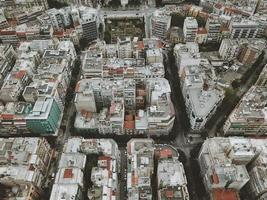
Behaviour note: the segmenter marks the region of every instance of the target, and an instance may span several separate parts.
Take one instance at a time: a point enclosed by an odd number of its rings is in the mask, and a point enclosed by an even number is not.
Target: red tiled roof
[[[197,34],[207,34],[207,32],[206,28],[198,28]]]
[[[0,118],[5,120],[9,120],[14,118],[14,115],[12,114],[2,114],[1,113]]]
[[[73,176],[72,169],[65,169],[64,172],[64,176],[62,177],[67,178],[72,178]]]
[[[213,172],[213,173],[211,177],[212,181],[212,183],[218,184],[219,182],[219,178],[214,169]]]
[[[165,148],[161,150],[160,151],[160,156],[159,154],[160,158],[166,158],[170,156],[172,156],[172,152],[169,148]]]
[[[216,5],[215,3],[215,8],[220,9],[222,8],[222,4],[218,3]]]
[[[15,76],[15,77],[19,79],[23,78],[23,77],[26,73],[26,71],[24,70],[20,70],[22,71],[17,72]]]
[[[217,189],[213,189],[212,192],[212,199],[215,200],[238,200],[240,199],[237,191],[233,190]]]
[[[226,27],[222,26],[221,28],[220,26],[220,32],[228,31],[230,30]]]
[[[144,49],[144,42],[143,41],[139,41],[138,44],[138,49]]]
[[[125,120],[128,121],[132,121],[133,119],[133,115],[128,114],[128,115],[125,116]]]
[[[132,121],[124,121],[124,128],[127,129],[134,129],[135,127],[135,123],[132,119]]]
[[[173,198],[174,196],[174,192],[171,190],[167,190],[166,193],[165,193],[167,198]]]

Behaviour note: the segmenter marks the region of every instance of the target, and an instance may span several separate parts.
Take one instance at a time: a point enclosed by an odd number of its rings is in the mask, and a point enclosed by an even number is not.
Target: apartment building
[[[46,174],[49,168],[52,154],[52,150],[48,142],[43,138],[2,138],[0,141],[1,152],[0,163],[0,169],[1,197],[4,198],[10,198],[33,199],[40,199],[42,192],[42,187],[46,178]],[[20,190],[21,188],[21,192],[15,192]]]
[[[158,159],[157,173],[158,193],[158,199],[161,200],[174,199],[189,200],[189,195],[187,187],[187,181],[183,165],[178,159],[179,155],[176,149],[175,149],[171,146],[168,145],[160,146],[159,147],[155,145],[156,146],[155,153],[155,158]]]
[[[259,26],[258,22],[252,21],[253,20],[243,19],[234,19],[236,18],[232,19],[229,25],[230,34],[230,38],[232,39],[249,38],[255,38],[257,35],[259,30]]]
[[[178,69],[178,73],[180,77],[185,67],[193,65],[197,65],[196,66],[200,64],[200,60],[199,47],[197,43],[192,42],[188,42],[185,44],[179,44],[175,45],[174,49],[174,53],[176,65]]]
[[[47,0],[35,0],[31,1],[24,0],[20,1],[3,1],[0,3],[0,7],[3,8],[7,9],[8,10],[13,10],[17,8],[29,8],[37,6],[41,6],[44,9],[48,9],[48,4]]]
[[[236,56],[238,56],[240,52],[240,48],[241,48],[238,41],[236,40],[227,39],[223,39],[220,46],[219,51],[220,56],[225,60],[232,60],[236,58],[238,57]]]
[[[12,67],[13,67],[15,63],[17,58],[17,54],[14,49],[12,45],[8,44],[1,44],[0,47],[0,60],[4,60],[4,61],[8,62],[8,64]]]
[[[158,10],[154,12],[151,18],[151,35],[154,37],[158,38],[162,40],[166,39],[167,35],[167,33],[169,30],[171,23],[171,17],[168,13],[167,14],[163,8],[162,10]]]
[[[154,141],[151,139],[131,139],[127,144],[127,164],[128,162],[127,169],[127,191],[128,199],[133,200],[138,199],[142,199],[152,200],[151,175],[153,175],[154,167]]]
[[[198,24],[196,19],[192,17],[186,17],[184,21],[183,30],[184,36],[184,40],[187,42],[193,42],[195,41],[198,28]]]
[[[49,17],[54,29],[56,30],[63,29],[64,27],[64,25],[61,13],[60,12],[58,9],[52,8],[54,9],[50,9],[46,11],[46,13]]]
[[[252,159],[255,154],[252,148],[250,142],[245,139],[240,138],[236,139],[222,138],[212,138],[214,139],[209,139],[204,142],[200,151],[198,159],[203,180],[205,186],[207,191],[210,195],[212,199],[216,199],[217,194],[223,192],[230,193],[227,195],[235,196],[235,199],[239,199],[239,192],[249,180],[249,175],[246,169],[245,165]],[[232,158],[228,154],[233,151],[234,155],[239,153],[244,152],[244,156],[237,157],[235,162],[232,162]],[[247,142],[250,146],[244,146]],[[238,163],[242,161],[243,165]]]
[[[8,27],[8,22],[5,16],[4,11],[3,9],[0,9],[0,27],[1,29],[4,28]]]
[[[30,133],[29,129],[27,127],[26,119],[25,117],[31,112],[33,107],[30,103],[22,102],[10,102],[5,105],[1,104],[1,109],[0,113],[1,113],[0,117],[1,121],[0,126],[1,126],[0,133],[2,136],[17,135],[25,135]]]
[[[92,8],[86,7],[80,7],[80,23],[82,28],[82,32],[83,38],[84,38],[90,41],[96,40],[98,37],[98,15],[97,10]]]
[[[85,139],[78,137],[72,137],[74,138],[69,138],[64,147],[62,155],[59,162],[58,170],[51,194],[50,200],[60,200],[63,198],[71,198],[77,200],[81,200],[85,198],[84,193],[84,181],[83,183],[84,175],[87,173],[85,169],[86,163],[90,162],[90,154],[99,155],[97,158],[97,165],[92,168],[90,180],[94,183],[87,193],[87,198],[92,199],[103,199],[105,198],[116,199],[118,196],[117,190],[118,186],[118,175],[120,167],[120,156],[117,144],[111,139]]]
[[[24,89],[29,83],[30,82],[30,78],[26,71],[22,70],[20,71],[13,71],[9,74],[7,76],[4,81],[3,85],[0,92],[0,100],[4,102],[14,102],[18,101],[19,96],[21,95]]]
[[[266,94],[267,88],[263,86],[252,86],[242,98],[239,103],[229,116],[226,121],[223,128],[225,135],[232,135],[230,134],[239,135],[265,135],[267,127],[266,119],[265,114],[266,116]]]
[[[118,36],[117,46],[117,50],[118,58],[132,58],[132,52],[133,54],[132,46],[132,42],[130,37],[120,38]]]
[[[113,80],[94,78],[92,79],[84,79],[79,82],[76,87],[76,96],[74,101],[77,111],[83,113],[82,115],[79,114],[76,118],[77,129],[89,129],[98,127],[99,133],[104,134],[123,134],[129,128],[135,130],[135,133],[156,135],[167,134],[171,131],[174,121],[174,109],[170,97],[170,87],[168,81],[163,78],[152,78],[139,82],[132,79],[125,79],[121,80],[117,79]],[[125,112],[130,112],[136,111],[130,127],[126,118],[127,114]],[[80,120],[87,122],[88,127],[83,126],[79,127],[78,124],[82,124]],[[123,130],[127,123],[127,129]],[[86,116],[87,121],[82,118]],[[92,118],[97,115],[97,117]]]
[[[224,96],[224,92],[221,90],[215,87],[213,80],[208,78],[209,76],[212,77],[213,72],[209,75],[203,71],[202,71],[205,67],[203,66],[189,66],[185,68],[183,72],[181,82],[182,92],[185,100],[186,108],[187,113],[190,120],[191,128],[194,130],[199,130],[203,128],[209,119],[215,112],[217,108],[223,100]],[[206,67],[209,68],[212,70],[209,65]]]
[[[239,199],[239,193],[242,188],[248,191],[248,198],[252,199],[261,200],[265,198],[267,191],[266,192],[267,187],[264,182],[266,175],[266,171],[263,166],[267,164],[265,159],[266,153],[266,139],[251,139],[240,137],[230,137],[226,138],[218,137],[208,139],[204,142],[200,151],[198,159],[203,180],[205,186],[212,199],[221,199],[222,195],[226,196],[232,199]]]
[[[205,27],[208,33],[207,43],[208,42],[216,42],[218,41],[221,25],[221,24],[218,19],[208,18],[206,23]]]
[[[147,90],[146,88],[147,94],[147,102],[150,102],[150,106],[147,108],[147,112],[148,132],[151,135],[157,135],[168,134],[172,129],[174,123],[175,117],[175,113],[173,105],[171,101],[170,95],[171,91],[168,81],[165,79],[157,79],[159,80],[152,79],[148,79],[147,82]]]

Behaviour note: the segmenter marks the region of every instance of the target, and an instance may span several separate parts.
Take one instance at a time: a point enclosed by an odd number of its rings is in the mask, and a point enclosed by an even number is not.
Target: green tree
[[[201,27],[205,27],[206,22],[202,17],[198,16],[197,15],[196,19],[198,23],[198,26]]]
[[[111,42],[111,35],[109,31],[106,31],[104,34],[104,39],[106,43],[110,44]]]
[[[68,6],[68,4],[64,2],[60,2],[55,0],[49,0],[47,1],[48,3],[49,8],[54,8],[58,9]]]
[[[232,82],[231,86],[232,84],[233,89],[236,89],[240,87],[240,80],[239,79],[236,79]]]
[[[176,26],[182,28],[183,28],[183,24],[184,24],[185,17],[179,13],[172,13],[171,16],[171,26]]]

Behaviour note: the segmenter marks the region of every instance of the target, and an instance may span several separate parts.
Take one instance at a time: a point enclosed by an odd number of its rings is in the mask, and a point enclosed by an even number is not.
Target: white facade
[[[198,28],[198,24],[196,19],[192,17],[186,17],[186,19],[184,21],[183,30],[184,36],[184,40],[187,42],[194,42],[195,40]]]
[[[259,29],[259,24],[256,22],[251,20],[241,19],[232,19],[229,25],[230,34],[230,38],[234,39],[239,38],[254,38],[257,36]]]
[[[166,37],[170,27],[171,23],[171,16],[166,13],[165,13],[164,9],[162,10],[158,10],[154,12],[151,18],[151,25],[152,27],[151,32],[152,30],[151,36],[158,38],[162,40],[164,40]]]
[[[225,60],[232,60],[236,58],[237,58],[237,56],[240,52],[240,46],[238,42],[234,40],[228,39],[223,39],[220,46],[219,51],[220,56]]]
[[[199,48],[197,43],[189,42],[185,43],[187,44],[179,44],[175,45],[174,49],[174,53],[177,69],[178,67],[178,73],[180,77],[185,67],[190,66],[198,66],[200,63],[201,58],[200,60]]]

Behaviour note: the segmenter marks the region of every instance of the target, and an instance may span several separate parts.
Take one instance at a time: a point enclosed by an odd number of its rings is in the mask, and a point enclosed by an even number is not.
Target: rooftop
[[[267,112],[266,108],[267,98],[267,87],[257,86],[252,86],[248,91],[243,97],[237,106],[235,110],[231,113],[230,117],[233,121],[234,120],[242,122],[253,121],[263,122],[267,120]]]

